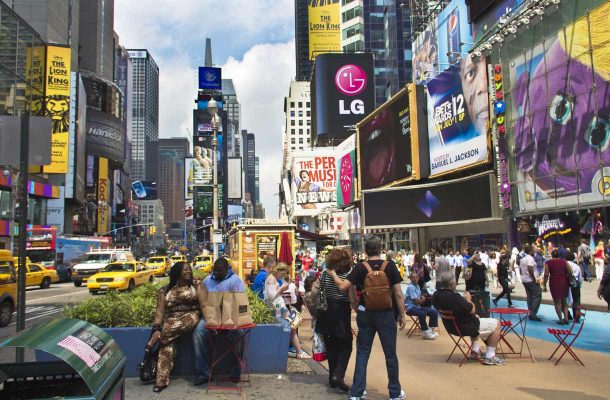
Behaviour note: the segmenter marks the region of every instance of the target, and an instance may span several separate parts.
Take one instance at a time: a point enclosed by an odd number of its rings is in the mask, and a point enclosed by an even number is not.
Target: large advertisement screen
[[[337,174],[338,178],[336,183],[337,195],[337,204],[341,207],[346,206],[354,202],[355,198],[357,173],[356,162],[356,135],[354,134],[337,146],[335,155],[336,161]]]
[[[492,218],[492,210],[491,177],[488,173],[477,176],[439,183],[369,191],[363,192],[364,224],[366,228],[397,226],[420,226]],[[469,195],[458,197],[455,193],[468,193]]]
[[[324,208],[336,205],[337,201],[336,182],[336,169],[334,148],[319,148],[314,151],[295,153],[292,164],[292,187],[291,191],[294,205],[293,216],[314,216],[320,213]]]
[[[119,119],[110,114],[96,110],[90,107],[87,110],[87,119],[86,123],[87,131],[86,144],[87,154],[106,157],[115,162],[122,164],[125,159],[125,143],[126,139],[125,124]]]
[[[312,130],[318,142],[326,140],[326,144],[335,145],[352,134],[357,123],[375,109],[375,90],[373,57],[371,53],[363,54],[322,54],[316,58],[313,79],[311,84],[312,108]]]
[[[411,134],[409,100],[409,92],[404,88],[388,102],[374,112],[358,126],[358,136],[361,186],[362,190],[370,189],[386,185],[395,181],[413,177],[414,171],[411,144]]]
[[[67,47],[54,46],[48,45],[46,51],[45,97],[45,115],[52,119],[51,164],[44,167],[43,170],[46,173],[66,173],[68,170],[68,153],[69,137],[70,115],[69,111],[70,97],[70,81],[71,49]]]
[[[104,235],[109,231],[108,227],[109,223],[109,198],[110,194],[109,177],[108,159],[100,156],[98,166],[98,175],[97,198],[98,203],[97,212],[97,233],[100,235]]]
[[[481,59],[474,63],[470,55],[459,63],[451,67],[427,83],[428,93],[428,123],[431,176],[436,176],[473,166],[488,161],[489,157],[488,140],[489,106],[487,72],[487,66],[485,60]]]
[[[228,186],[227,191],[228,191],[227,196],[228,199],[242,199],[242,157],[229,157],[227,160],[227,167],[228,173],[227,182]]]
[[[341,5],[339,0],[309,0],[308,12],[309,30],[309,60],[313,59],[320,54],[330,52],[341,52],[341,16],[340,9]]]
[[[546,31],[556,32],[541,41],[539,34],[516,39],[518,44],[527,49],[510,59],[504,70],[510,72],[510,119],[508,123],[514,133],[514,150],[520,211],[528,211],[566,206],[586,205],[607,201],[610,194],[610,94],[610,73],[608,51],[610,47],[610,31],[607,26],[610,7],[608,2],[596,8],[591,8],[591,2],[574,1],[569,15],[583,16],[562,27],[569,16],[559,14],[547,24],[555,23],[555,30],[550,30],[551,26],[545,26]],[[528,48],[528,44],[535,37],[540,44]]]

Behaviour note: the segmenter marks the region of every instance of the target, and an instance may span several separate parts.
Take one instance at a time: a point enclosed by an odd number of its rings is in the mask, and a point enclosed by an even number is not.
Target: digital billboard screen
[[[322,143],[333,145],[337,144],[354,133],[355,125],[375,109],[375,91],[373,57],[371,53],[363,54],[322,54],[316,58],[313,79],[311,83],[312,111],[312,132],[319,146]]]
[[[478,176],[432,184],[383,189],[363,192],[364,223],[367,228],[376,227],[399,226],[422,226],[434,224],[484,219],[492,218],[492,208],[491,179],[490,174],[486,173]],[[466,193],[470,194],[460,197],[456,197],[456,193]]]

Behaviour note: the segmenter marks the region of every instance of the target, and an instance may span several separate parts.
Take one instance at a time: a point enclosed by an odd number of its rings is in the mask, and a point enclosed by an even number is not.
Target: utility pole
[[[20,183],[19,192],[19,247],[17,279],[17,315],[16,328],[17,332],[21,331],[25,329],[26,278],[26,257],[27,235],[27,213],[28,191],[27,184],[29,176],[28,170],[29,162],[29,114],[26,112],[21,115],[21,127],[20,170],[19,179]],[[16,362],[20,363],[24,361],[24,348],[17,348],[16,355]]]

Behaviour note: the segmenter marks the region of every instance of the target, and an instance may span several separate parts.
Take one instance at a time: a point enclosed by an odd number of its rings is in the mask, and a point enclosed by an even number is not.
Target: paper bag
[[[236,321],[234,318],[235,313],[234,312],[234,293],[228,292],[223,293],[222,316],[222,326],[229,328],[236,327],[237,325]]]
[[[236,292],[225,292],[223,297],[222,318],[222,327],[238,327],[252,324],[253,322],[250,311],[249,301],[246,293]]]
[[[238,326],[244,326],[253,324],[253,320],[251,315],[251,311],[249,303],[247,293],[234,293],[234,311],[235,309],[234,319]]]
[[[222,315],[223,293],[219,292],[213,292],[207,294],[207,300],[204,306],[204,315],[205,325],[208,327],[218,327],[222,326]]]

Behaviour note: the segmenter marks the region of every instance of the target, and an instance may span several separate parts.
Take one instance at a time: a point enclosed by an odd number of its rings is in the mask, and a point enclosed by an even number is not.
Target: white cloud
[[[233,79],[239,101],[242,105],[242,127],[256,134],[256,153],[260,160],[260,167],[259,172],[261,201],[265,205],[267,216],[276,216],[278,209],[278,199],[276,195],[280,177],[280,169],[282,158],[282,138],[284,118],[283,105],[284,98],[288,93],[290,82],[295,70],[294,41],[280,44],[267,44],[257,45],[246,52],[242,60],[230,58],[223,67],[223,77]]]

